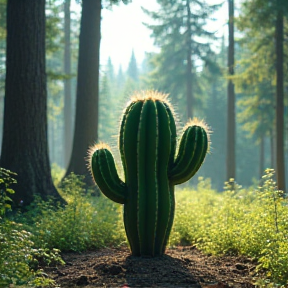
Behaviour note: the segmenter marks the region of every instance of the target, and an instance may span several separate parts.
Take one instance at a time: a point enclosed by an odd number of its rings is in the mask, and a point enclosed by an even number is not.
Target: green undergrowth
[[[0,222],[0,287],[9,287],[9,285],[29,287],[54,287],[54,283],[41,269],[41,267],[51,265],[60,265],[64,263],[60,256],[60,252],[72,251],[81,252],[87,250],[93,250],[105,247],[116,247],[122,245],[126,242],[124,228],[122,224],[121,206],[115,204],[103,197],[92,197],[88,191],[84,187],[83,181],[82,177],[72,174],[62,183],[60,192],[68,203],[65,207],[55,206],[53,199],[43,202],[40,197],[35,197],[35,201],[28,207],[28,211],[24,213],[15,211],[9,218],[6,215],[10,207],[11,200],[9,194],[15,192],[11,189],[7,187],[14,182],[12,173],[9,177],[10,182],[5,189],[1,189]],[[4,182],[9,183],[7,178]],[[11,173],[10,171],[2,170]]]
[[[268,280],[257,283],[262,287],[280,287],[280,284],[284,285],[288,285],[288,201],[283,196],[281,191],[277,191],[273,170],[266,170],[266,174],[263,178],[263,185],[255,189],[242,189],[239,185],[234,185],[235,190],[227,184],[223,193],[218,193],[212,189],[208,180],[200,179],[197,189],[193,190],[184,190],[176,192],[176,208],[175,223],[172,234],[170,238],[170,245],[189,244],[193,244],[206,253],[217,255],[243,255],[259,261],[257,269],[265,272]],[[279,283],[279,286],[271,283]]]
[[[37,247],[33,241],[34,235],[26,230],[25,230],[23,225],[12,220],[6,217],[7,212],[11,209],[11,200],[10,196],[15,193],[11,186],[11,185],[17,182],[14,180],[15,174],[8,170],[0,168],[0,287],[12,287],[16,286],[35,287],[45,287],[54,285],[54,281],[48,278],[39,267],[40,262],[45,265],[60,263],[64,263],[59,254],[60,251],[56,249],[46,249],[43,247]]]
[[[170,246],[183,245],[195,245],[204,252],[215,255],[244,255],[258,261],[258,270],[266,273],[266,280],[258,281],[258,287],[284,287],[288,282],[288,202],[276,188],[273,170],[267,170],[261,187],[248,189],[244,189],[235,184],[233,190],[231,185],[226,184],[225,191],[220,193],[212,189],[209,180],[199,179],[198,186],[194,189],[177,189],[176,194],[176,212],[174,225],[170,238]],[[9,192],[13,193],[8,186],[2,190],[0,209],[2,217],[0,224],[0,280],[0,287],[7,287],[7,283],[32,285],[36,281],[43,282],[42,286],[52,285],[50,281],[41,274],[40,264],[49,264],[62,263],[58,252],[73,251],[80,252],[90,250],[100,249],[104,247],[116,247],[127,244],[122,218],[122,206],[111,201],[103,196],[97,197],[91,195],[85,188],[81,177],[71,174],[61,185],[60,193],[69,204],[64,207],[55,207],[53,200],[44,202],[37,198],[25,214],[18,214],[12,219],[5,218],[5,210],[9,209]]]
[[[45,245],[45,247],[59,249],[63,252],[69,251],[82,252],[80,251],[100,249],[104,247],[119,246],[126,242],[124,230],[122,223],[121,206],[116,204],[102,196],[98,197],[92,196],[90,192],[86,190],[81,176],[77,176],[72,173],[63,183],[60,191],[62,195],[69,204],[64,207],[55,207],[53,201],[44,202],[39,199],[32,204],[25,216],[24,221],[29,227],[28,227],[35,237],[34,243],[39,246]]]

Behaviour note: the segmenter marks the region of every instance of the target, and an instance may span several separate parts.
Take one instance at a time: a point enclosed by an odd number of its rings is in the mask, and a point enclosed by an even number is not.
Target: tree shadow
[[[201,286],[197,280],[185,266],[185,263],[179,259],[173,258],[167,255],[162,256],[153,258],[145,258],[129,256],[126,259],[124,267],[126,271],[125,276],[127,283],[123,287],[182,287],[200,288]]]

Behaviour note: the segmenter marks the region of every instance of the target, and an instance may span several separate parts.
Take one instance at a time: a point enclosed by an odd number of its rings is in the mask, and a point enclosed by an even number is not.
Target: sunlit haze
[[[118,5],[114,5],[111,10],[103,9],[102,14],[102,32],[100,58],[101,65],[106,65],[109,56],[110,57],[117,72],[120,64],[124,70],[127,68],[133,49],[139,66],[141,64],[145,56],[145,52],[157,51],[159,48],[155,47],[152,38],[150,37],[151,31],[144,26],[142,22],[151,23],[151,19],[142,11],[141,6],[152,11],[157,11],[159,7],[156,0],[135,0],[127,5],[121,3]],[[227,8],[226,2],[221,9],[213,16],[218,20],[210,25],[211,30],[218,31],[218,36],[221,36],[225,30],[225,24],[227,21],[228,8]],[[216,4],[221,1],[209,0],[210,4]],[[75,9],[76,5],[74,4],[72,8]],[[77,10],[81,8],[78,4]]]
[[[141,6],[151,10],[156,10],[158,6],[155,0],[137,0],[127,5],[121,4],[113,7],[113,10],[104,9],[102,13],[103,20],[102,21],[101,57],[101,63],[105,64],[109,56],[110,56],[115,67],[118,67],[120,63],[124,69],[126,69],[130,59],[133,48],[138,63],[140,64],[143,60],[145,55],[145,51],[155,51],[156,49],[153,44],[153,40],[150,36],[151,32],[142,23],[151,20],[148,16],[143,13]]]

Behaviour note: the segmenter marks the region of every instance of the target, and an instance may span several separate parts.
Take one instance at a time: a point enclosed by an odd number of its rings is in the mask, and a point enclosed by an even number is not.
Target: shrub
[[[175,222],[170,239],[170,245],[185,244],[195,244],[200,249],[207,253],[216,255],[223,254],[245,255],[251,258],[257,259],[259,262],[258,270],[263,270],[267,272],[267,277],[273,282],[284,285],[288,283],[288,258],[287,254],[288,242],[288,202],[286,198],[283,198],[282,192],[277,190],[274,180],[274,171],[269,169],[263,177],[264,182],[262,187],[246,190],[235,184],[233,188],[227,184],[223,193],[218,193],[212,190],[207,180],[200,179],[197,190],[188,191],[187,189],[176,192],[177,211],[175,217]]]
[[[63,263],[59,255],[59,251],[55,250],[50,251],[46,251],[42,249],[35,249],[32,239],[32,234],[23,229],[22,225],[11,221],[5,221],[0,223],[0,287],[6,287],[10,284],[19,285],[23,285],[25,284],[32,287],[39,286],[48,286],[54,283],[54,281],[46,277],[46,276],[39,267],[39,259],[47,265],[53,261]]]
[[[47,264],[52,261],[62,262],[57,250],[49,251],[49,254],[42,249],[35,249],[32,239],[32,234],[23,229],[23,225],[12,221],[6,218],[3,218],[7,209],[11,209],[11,205],[6,203],[12,200],[6,195],[15,193],[10,187],[10,185],[16,182],[12,176],[15,174],[0,167],[1,198],[0,199],[0,287],[6,287],[11,284],[18,285],[23,285],[25,284],[32,287],[39,286],[46,286],[52,284],[53,280],[46,278],[37,265],[39,258]]]
[[[94,197],[89,195],[84,188],[85,186],[81,176],[77,176],[72,173],[64,182],[62,186],[62,194],[68,203],[65,207],[58,207],[56,210],[54,203],[44,202],[39,199],[33,205],[36,209],[42,208],[37,212],[32,208],[29,213],[35,216],[26,218],[26,222],[31,221],[28,219],[34,219],[35,223],[31,228],[34,236],[34,241],[37,247],[56,248],[62,251],[82,251],[90,249],[97,249],[108,246],[115,246],[120,245],[125,241],[124,228],[118,224],[120,223],[121,206],[114,203],[110,203],[105,197]]]
[[[11,210],[11,205],[12,199],[8,196],[15,193],[13,189],[9,188],[12,184],[16,183],[16,180],[12,177],[16,175],[16,174],[10,171],[0,167],[0,217],[5,217],[7,210]]]

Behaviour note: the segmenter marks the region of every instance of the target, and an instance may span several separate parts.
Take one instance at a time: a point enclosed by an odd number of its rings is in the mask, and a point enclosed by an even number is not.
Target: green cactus
[[[90,149],[90,168],[95,181],[102,192],[109,198],[118,203],[124,204],[124,219],[125,229],[133,256],[151,256],[162,255],[165,251],[173,222],[175,206],[174,191],[174,186],[190,179],[197,171],[203,162],[208,149],[209,142],[207,128],[203,122],[191,120],[185,127],[180,143],[177,156],[175,158],[176,148],[176,127],[171,106],[164,95],[151,91],[146,91],[131,100],[124,112],[120,128],[119,146],[125,177],[125,183],[119,178],[113,157],[108,146],[101,144],[96,145]]]

